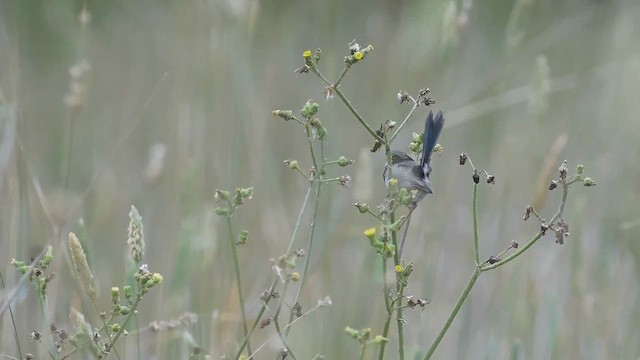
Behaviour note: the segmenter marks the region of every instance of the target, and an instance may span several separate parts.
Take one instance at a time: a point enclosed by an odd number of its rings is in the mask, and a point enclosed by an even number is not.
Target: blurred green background
[[[482,259],[498,253],[514,238],[522,243],[538,230],[535,221],[522,222],[524,207],[534,203],[547,219],[555,212],[561,192],[543,192],[550,178],[545,163],[557,166],[565,158],[572,169],[580,162],[599,185],[594,188],[572,187],[565,214],[572,236],[560,247],[549,234],[521,258],[482,277],[435,355],[441,359],[637,359],[640,354],[640,146],[640,4],[636,0],[406,1],[36,1],[0,1],[0,269],[6,280],[3,301],[20,277],[9,264],[12,258],[27,260],[48,244],[54,245],[56,279],[49,286],[51,313],[57,326],[70,329],[69,310],[76,307],[95,323],[95,312],[83,307],[66,258],[66,233],[80,232],[101,291],[100,305],[108,310],[110,286],[121,286],[125,275],[128,212],[133,203],[143,216],[147,252],[143,261],[166,278],[162,286],[151,291],[141,307],[137,327],[193,312],[198,323],[157,333],[140,331],[142,359],[186,359],[194,342],[216,357],[237,350],[240,322],[225,224],[214,212],[213,189],[255,186],[255,197],[238,211],[233,224],[250,231],[249,243],[239,249],[248,318],[256,318],[260,295],[273,279],[269,259],[279,257],[285,250],[306,190],[305,182],[281,162],[294,157],[305,170],[311,165],[302,128],[272,117],[271,109],[299,109],[309,98],[321,103],[320,118],[328,129],[327,158],[345,156],[357,162],[344,170],[354,178],[348,189],[328,185],[321,200],[317,237],[302,301],[303,310],[313,307],[318,299],[330,294],[335,304],[297,322],[288,342],[299,358],[309,359],[319,353],[330,359],[352,359],[359,355],[359,345],[343,332],[344,327],[381,329],[385,317],[379,260],[361,232],[376,222],[356,212],[352,202],[379,203],[387,193],[382,182],[383,154],[370,154],[371,139],[338,99],[324,102],[323,85],[311,74],[294,75],[305,49],[323,48],[322,69],[331,80],[340,73],[349,40],[376,48],[350,71],[341,88],[374,128],[386,119],[401,120],[410,108],[395,101],[395,93],[429,87],[448,120],[441,141],[446,151],[434,159],[432,179],[435,191],[415,212],[405,257],[416,264],[407,293],[432,300],[424,311],[406,311],[407,358],[422,355],[446,319],[473,269],[470,169],[457,165],[459,152],[468,152],[476,165],[497,176],[496,186],[480,186],[480,238]],[[24,286],[12,304],[23,349],[45,359],[48,346],[27,340],[31,330],[43,329],[33,288]],[[4,312],[0,324],[0,354],[16,355],[11,318]],[[395,145],[405,150],[413,131],[420,132],[426,110],[421,107]],[[258,353],[257,359],[274,358],[281,344],[276,338]],[[252,340],[254,349],[275,333],[272,327],[256,331]],[[396,358],[397,332],[393,324],[387,358]],[[135,337],[120,352],[125,359],[136,357]],[[296,247],[306,246],[306,219]]]

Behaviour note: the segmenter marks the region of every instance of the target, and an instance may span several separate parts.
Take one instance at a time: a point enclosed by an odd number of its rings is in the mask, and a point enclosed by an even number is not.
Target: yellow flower
[[[397,186],[398,181],[397,180],[396,178],[391,178],[389,181],[390,185],[393,186]]]
[[[313,55],[312,54],[311,50],[305,50],[303,53],[303,57],[305,58],[309,58]]]
[[[376,228],[374,227],[370,228],[369,228],[364,231],[364,234],[367,238],[372,239],[375,237],[376,233]]]
[[[403,271],[403,267],[400,265],[396,265],[395,268],[394,267],[396,273],[399,273]]]
[[[363,53],[359,51],[357,52],[355,52],[354,55],[353,55],[356,60],[361,60],[363,57]]]

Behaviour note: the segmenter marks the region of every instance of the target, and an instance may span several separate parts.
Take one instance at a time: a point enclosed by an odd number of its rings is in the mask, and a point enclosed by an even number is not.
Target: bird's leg
[[[407,216],[407,219],[404,225],[405,227],[398,252],[398,257],[401,258],[402,253],[404,246],[406,238],[410,223],[410,221],[412,214],[416,207],[415,205],[411,206],[409,212]]]

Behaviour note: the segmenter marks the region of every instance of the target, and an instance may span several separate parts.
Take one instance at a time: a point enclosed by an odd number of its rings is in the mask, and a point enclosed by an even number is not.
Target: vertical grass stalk
[[[248,356],[252,353],[249,339],[248,338],[248,333],[243,295],[242,296],[241,278],[238,257],[235,241],[235,237],[233,231],[230,214],[226,218],[229,235],[230,244],[232,253],[232,259],[233,263],[237,289],[239,300],[241,315],[243,334],[245,338],[247,338],[246,345]]]
[[[24,358],[23,355],[20,342],[18,335],[17,328],[15,321],[14,315],[10,304],[9,299],[6,299],[9,312],[13,329],[14,340],[16,344],[16,346],[20,360]],[[0,270],[0,281],[3,289],[6,289],[5,286],[4,278],[2,273]]]
[[[477,279],[483,270],[481,269],[479,254],[479,242],[477,214],[477,194],[478,184],[474,183],[472,201],[473,229],[474,248],[476,268],[467,285],[442,329],[440,331],[430,347],[424,359],[426,360],[430,359],[454,320],[463,304],[466,300]]]
[[[303,272],[301,277],[299,286],[294,300],[294,304],[298,303],[299,299],[307,278],[310,260],[312,254],[313,246],[313,242],[315,235],[317,216],[319,205],[319,200],[321,195],[323,184],[322,180],[317,182],[316,196],[314,202],[314,206],[311,218],[310,228]],[[294,311],[291,311],[288,319],[287,324],[290,324],[293,320],[294,315]],[[290,333],[290,326],[285,331],[285,337]]]
[[[477,194],[478,184],[474,183],[473,192],[472,206],[473,220],[473,227],[474,243],[475,259],[476,267],[480,266],[479,243],[478,227],[477,206]]]
[[[383,283],[384,295],[385,307],[387,315],[384,326],[382,334],[383,337],[387,338],[390,326],[391,319],[393,314],[392,304],[390,303],[389,298],[388,291],[389,287],[387,279],[387,258],[384,256],[382,256],[382,265]],[[386,345],[386,341],[382,341],[379,348],[378,359],[381,360],[383,359]]]

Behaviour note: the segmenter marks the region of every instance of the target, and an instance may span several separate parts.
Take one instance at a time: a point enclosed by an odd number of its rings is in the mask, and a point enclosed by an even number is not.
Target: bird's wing
[[[393,177],[399,180],[398,188],[407,188],[409,191],[414,189],[426,192],[431,194],[431,190],[426,187],[423,180],[425,176],[423,170],[419,165],[412,161],[398,164],[394,167],[394,172]]]

